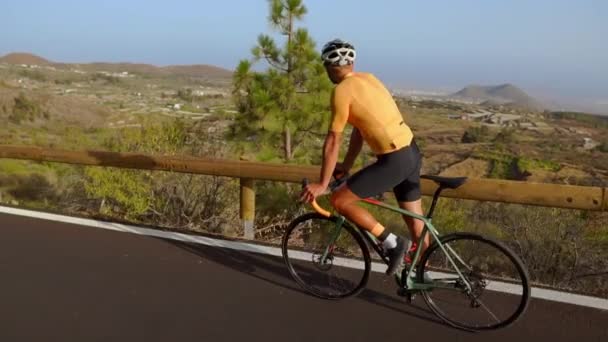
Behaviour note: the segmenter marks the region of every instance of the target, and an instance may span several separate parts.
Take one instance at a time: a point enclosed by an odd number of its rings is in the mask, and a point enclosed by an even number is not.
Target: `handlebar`
[[[313,201],[311,204],[311,205],[315,211],[321,215],[329,218],[331,215],[332,214],[328,211],[322,208],[316,201],[317,200],[313,200]]]
[[[315,211],[321,215],[326,217],[330,217],[331,216],[331,212],[321,207],[316,201],[314,198],[311,204],[311,205]],[[346,182],[347,178],[348,178],[348,174],[346,174],[341,177],[334,180],[329,186],[330,192],[332,192],[345,182]],[[302,180],[302,188],[306,187],[308,184],[308,178],[307,180],[306,178]]]

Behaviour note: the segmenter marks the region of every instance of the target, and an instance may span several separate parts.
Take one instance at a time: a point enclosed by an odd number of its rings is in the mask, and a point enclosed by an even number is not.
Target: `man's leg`
[[[374,230],[378,222],[367,210],[357,205],[357,204],[361,199],[348,188],[348,186],[343,186],[332,194],[331,201],[333,207],[340,213],[360,227],[370,232],[377,237],[382,233]]]
[[[420,185],[420,173],[422,162],[422,156],[415,142],[413,142],[411,147],[408,151],[407,159],[410,162],[407,165],[410,171],[408,177],[399,184],[393,188],[395,196],[401,208],[419,215],[423,216]],[[423,242],[419,241],[424,227],[423,221],[404,215],[402,216],[409,230],[412,241],[417,248],[421,248],[423,252],[429,245],[430,238],[427,233]]]
[[[403,215],[403,218],[409,230],[411,239],[418,247],[416,248],[422,248],[422,252],[428,248],[430,242],[430,238],[429,234],[426,235],[423,243],[421,245],[420,240],[419,242],[424,227],[424,223],[419,220],[409,216]],[[419,200],[408,202],[399,202],[399,207],[419,215],[423,216],[424,214],[422,208],[422,202],[419,198]]]
[[[421,221],[405,215],[402,216],[407,225],[413,242],[415,243],[417,249],[421,249],[420,253],[422,253],[429,247],[430,235],[426,234],[423,243],[420,242],[420,238],[425,224]],[[422,216],[423,214],[421,203],[421,199],[413,201],[399,202],[399,206],[404,209]],[[425,270],[424,275],[424,283],[431,283],[433,280]],[[414,255],[408,253],[405,259],[406,263],[410,263]],[[414,253],[416,249],[412,249],[411,252]],[[428,260],[427,265],[428,267]]]
[[[390,275],[393,274],[401,263],[406,249],[405,241],[401,238],[389,232],[365,209],[357,205],[361,198],[354,193],[345,185],[333,193],[331,199],[332,206],[341,214],[360,227],[368,231],[382,242],[390,261],[389,266],[386,273]]]

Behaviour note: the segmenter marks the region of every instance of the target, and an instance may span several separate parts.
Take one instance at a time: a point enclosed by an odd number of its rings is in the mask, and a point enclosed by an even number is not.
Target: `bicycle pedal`
[[[416,294],[404,288],[399,288],[397,291],[397,295],[401,296],[399,297],[404,297],[408,303],[409,304],[411,304],[414,299],[416,298]]]
[[[412,301],[415,299],[416,295],[412,293],[408,293],[405,297],[408,304],[412,304]]]
[[[397,290],[397,294],[401,297],[404,297],[408,304],[412,304],[412,301],[416,298],[416,294],[412,293],[405,289],[401,289]]]

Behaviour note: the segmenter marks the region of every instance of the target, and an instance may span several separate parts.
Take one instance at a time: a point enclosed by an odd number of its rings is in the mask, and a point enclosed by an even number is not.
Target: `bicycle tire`
[[[472,325],[458,321],[441,309],[433,297],[436,288],[428,291],[422,291],[423,298],[429,307],[438,317],[451,326],[469,331],[482,331],[493,330],[506,327],[517,321],[526,311],[530,298],[530,290],[529,275],[521,259],[510,249],[502,243],[477,234],[467,233],[455,233],[440,237],[441,245],[453,247],[455,242],[464,241],[470,241],[479,242],[505,256],[512,266],[511,272],[515,273],[521,278],[521,298],[514,308],[513,312],[505,315],[506,319],[500,319],[479,299],[486,290],[488,279],[494,288],[487,291],[492,300],[499,302],[501,297],[506,298],[512,298],[514,293],[519,293],[518,286],[508,282],[510,278],[503,276],[486,277],[478,270],[470,270],[466,276],[471,284],[478,286],[484,286],[474,289],[480,291],[479,298],[471,299],[471,293],[467,294],[469,297],[471,308],[475,309],[475,304],[488,312],[496,322],[492,324]],[[416,275],[418,282],[424,282],[424,273],[427,267],[433,268],[434,256],[435,252],[445,255],[439,244],[435,242],[423,253]],[[492,271],[497,273],[506,271],[506,265],[503,260],[501,264],[495,260],[485,256],[481,249],[477,249],[467,253],[474,259],[485,260],[485,268],[490,268],[489,263],[496,263],[497,267]],[[513,293],[498,295],[501,286],[506,289],[510,289]],[[507,310],[503,307],[498,306],[499,310]],[[448,290],[457,295],[456,291]]]
[[[337,222],[337,217],[333,216],[328,218],[317,213],[307,213],[293,220],[287,228],[283,236],[282,243],[282,252],[285,263],[292,278],[307,292],[315,296],[323,299],[334,300],[350,297],[358,294],[364,289],[368,282],[371,270],[371,258],[368,248],[360,234],[347,222],[343,223],[342,229],[340,237],[344,234],[355,242],[360,252],[360,257],[352,259],[343,259],[356,263],[362,267],[362,271],[355,267],[350,271],[344,272],[351,272],[363,271],[362,276],[355,281],[352,287],[341,292],[334,292],[324,291],[315,284],[311,284],[313,280],[308,280],[302,276],[304,272],[297,269],[302,267],[295,262],[302,262],[305,258],[290,257],[290,252],[298,251],[302,253],[302,248],[296,248],[294,235],[297,230],[307,224],[317,226],[317,235],[320,230],[318,226],[326,225],[331,226]],[[324,266],[317,263],[314,268],[321,271]],[[336,265],[335,270],[339,270],[349,268]],[[315,255],[318,251],[313,251],[311,255],[314,263]],[[310,275],[311,268],[308,268],[306,275]],[[329,265],[328,270],[334,268],[334,265]]]

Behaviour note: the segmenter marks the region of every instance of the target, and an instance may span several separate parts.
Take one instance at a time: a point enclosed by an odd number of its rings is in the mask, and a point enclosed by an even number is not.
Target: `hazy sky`
[[[608,102],[608,0],[304,0],[309,12],[302,24],[308,28],[318,45],[336,36],[353,41],[359,53],[358,69],[376,73],[384,80],[394,86],[455,89],[468,84],[491,84],[511,82],[537,95],[549,94],[562,96],[566,94]],[[190,0],[110,0],[98,1],[76,0],[3,0],[0,9],[0,54],[16,51],[31,52],[55,61],[76,62],[105,61],[125,61],[150,63],[159,65],[204,63],[233,68],[241,58],[247,57],[257,35],[270,29],[266,19],[268,8],[266,0],[234,0],[230,1]]]

